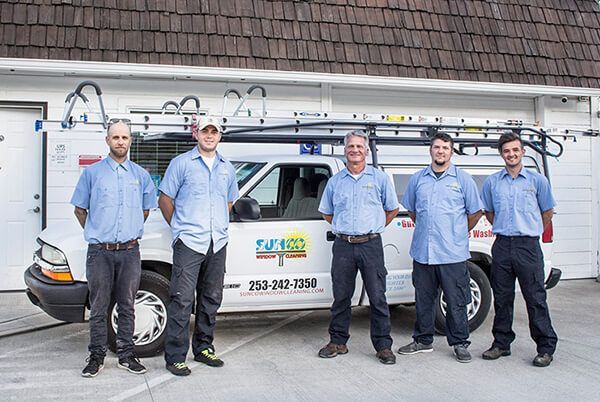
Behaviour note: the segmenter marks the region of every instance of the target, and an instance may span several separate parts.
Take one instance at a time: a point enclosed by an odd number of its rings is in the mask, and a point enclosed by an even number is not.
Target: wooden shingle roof
[[[600,88],[600,7],[595,0],[324,0],[299,1],[233,0],[0,0],[0,57],[143,63],[338,73],[419,78],[444,79]]]

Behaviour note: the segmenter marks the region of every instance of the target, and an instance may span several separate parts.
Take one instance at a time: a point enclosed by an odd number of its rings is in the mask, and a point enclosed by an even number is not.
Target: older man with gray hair
[[[396,359],[391,349],[392,344],[390,314],[385,294],[387,272],[384,265],[384,257],[381,233],[397,214],[399,209],[399,203],[390,179],[385,173],[366,164],[366,158],[368,154],[368,137],[364,132],[352,131],[344,137],[344,150],[347,161],[346,168],[332,177],[326,185],[319,209],[324,219],[331,224],[335,236],[331,274],[334,299],[331,309],[331,319],[329,328],[330,342],[318,352],[321,358],[330,358],[349,352],[346,344],[349,338],[349,329],[351,318],[351,298],[354,293],[357,270],[360,271],[369,298],[371,317],[371,340],[377,352],[376,357],[384,364],[394,364]]]

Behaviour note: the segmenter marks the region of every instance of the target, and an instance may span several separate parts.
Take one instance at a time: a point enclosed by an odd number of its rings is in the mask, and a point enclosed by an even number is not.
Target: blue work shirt
[[[482,199],[485,211],[494,213],[494,220],[492,229],[493,233],[508,236],[539,236],[543,231],[542,213],[553,208],[556,204],[551,191],[550,185],[546,177],[536,172],[522,168],[514,180],[505,168],[498,172],[491,175],[485,180],[482,191]]]
[[[87,167],[83,172],[80,177],[71,199],[71,205],[88,210],[84,231],[84,238],[89,244],[106,243],[121,243],[141,238],[143,234],[144,216],[143,211],[152,209],[157,207],[156,189],[148,172],[134,162],[127,160],[120,165],[108,155],[106,158]]]
[[[415,173],[410,179],[401,203],[407,210],[416,214],[415,228],[410,250],[410,254],[413,259],[422,264],[434,265],[455,263],[465,261],[470,258],[468,224],[467,216],[479,212],[483,207],[474,180],[469,174],[451,164],[438,179],[430,166]]]
[[[172,229],[173,243],[179,238],[188,247],[197,252],[206,255],[212,239],[214,253],[227,244],[228,238],[229,211],[227,202],[234,202],[239,196],[235,167],[217,152],[211,172],[201,157],[197,145],[189,151],[174,158],[169,165],[159,188],[162,193],[174,200],[174,211],[170,225]]]
[[[336,174],[328,181],[319,206],[319,212],[326,215],[333,215],[332,224],[332,229],[335,234],[358,235],[383,232],[385,227],[385,211],[392,211],[399,207],[396,193],[388,176],[383,172],[370,166],[366,166],[361,175],[355,179],[346,168]]]

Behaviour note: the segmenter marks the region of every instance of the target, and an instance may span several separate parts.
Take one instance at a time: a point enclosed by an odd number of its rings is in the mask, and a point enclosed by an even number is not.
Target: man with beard
[[[432,136],[430,150],[432,161],[431,165],[414,174],[410,179],[401,203],[407,210],[415,226],[410,252],[413,262],[412,282],[415,288],[416,311],[417,315],[413,335],[413,342],[398,349],[399,354],[413,354],[432,351],[434,329],[435,309],[440,287],[443,291],[446,304],[446,332],[448,344],[453,348],[457,361],[465,363],[471,361],[471,356],[467,348],[470,344],[468,323],[466,306],[471,302],[470,277],[466,262],[470,258],[469,245],[469,232],[477,223],[482,214],[482,207],[475,182],[469,174],[455,167],[451,162],[453,151],[453,140],[448,134],[440,132]]]
[[[511,354],[510,345],[515,340],[515,334],[512,330],[513,313],[515,293],[515,279],[518,279],[527,308],[531,338],[536,342],[538,355],[533,359],[533,365],[546,368],[552,361],[557,342],[557,336],[551,324],[544,283],[544,260],[538,237],[552,220],[555,203],[548,180],[535,171],[524,169],[522,160],[525,150],[520,136],[512,132],[507,132],[501,136],[498,142],[498,149],[506,165],[504,169],[488,177],[484,183],[482,195],[486,217],[493,225],[492,229],[496,237],[492,249],[492,262],[491,283],[494,296],[495,315],[492,332],[494,337],[493,346],[482,354],[483,359],[494,360]]]
[[[160,185],[159,206],[166,221],[170,224],[173,235],[173,261],[170,285],[170,302],[167,308],[168,314],[165,345],[166,368],[174,375],[185,376],[191,373],[185,362],[189,346],[189,322],[193,303],[196,298],[195,322],[192,343],[193,359],[212,367],[220,367],[225,364],[215,353],[213,342],[217,310],[222,302],[228,232],[229,212],[233,203],[239,196],[235,168],[215,150],[221,138],[221,126],[213,119],[205,117],[199,120],[193,131],[198,143],[196,147],[172,160]]]
[[[124,121],[116,120],[109,124],[106,140],[110,150],[108,157],[90,166],[82,173],[71,200],[75,208],[75,214],[84,231],[84,236],[88,244],[86,270],[89,291],[90,313],[90,338],[88,363],[81,373],[85,377],[95,377],[103,367],[106,353],[107,333],[107,312],[112,292],[116,298],[118,315],[117,344],[118,366],[136,374],[146,373],[146,369],[135,356],[133,340],[134,324],[134,304],[141,277],[141,265],[138,241],[142,236],[144,222],[149,214],[149,210],[157,207],[155,187],[148,172],[127,158],[127,154],[132,141],[130,128]]]
[[[349,352],[346,344],[349,338],[349,329],[351,317],[351,298],[354,292],[357,271],[360,271],[369,298],[371,321],[371,340],[379,360],[382,364],[394,364],[396,359],[391,349],[392,345],[390,315],[385,293],[387,272],[384,263],[384,257],[381,233],[397,214],[399,207],[397,196],[389,178],[385,173],[366,164],[366,157],[368,153],[368,136],[363,132],[351,131],[344,138],[344,150],[347,161],[346,168],[332,177],[327,184],[319,207],[324,219],[332,225],[332,229],[336,236],[333,246],[333,255],[331,272],[334,301],[331,307],[331,319],[329,328],[330,342],[318,352],[321,358],[330,358]]]

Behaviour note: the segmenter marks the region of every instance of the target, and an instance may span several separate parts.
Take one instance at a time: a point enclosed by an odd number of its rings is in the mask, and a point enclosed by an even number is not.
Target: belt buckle
[[[121,243],[116,243],[115,246],[115,251],[119,251],[120,249]]]
[[[360,243],[360,241],[355,241],[356,239],[360,239],[360,236],[353,235],[349,235],[348,238],[348,242],[352,244]]]

